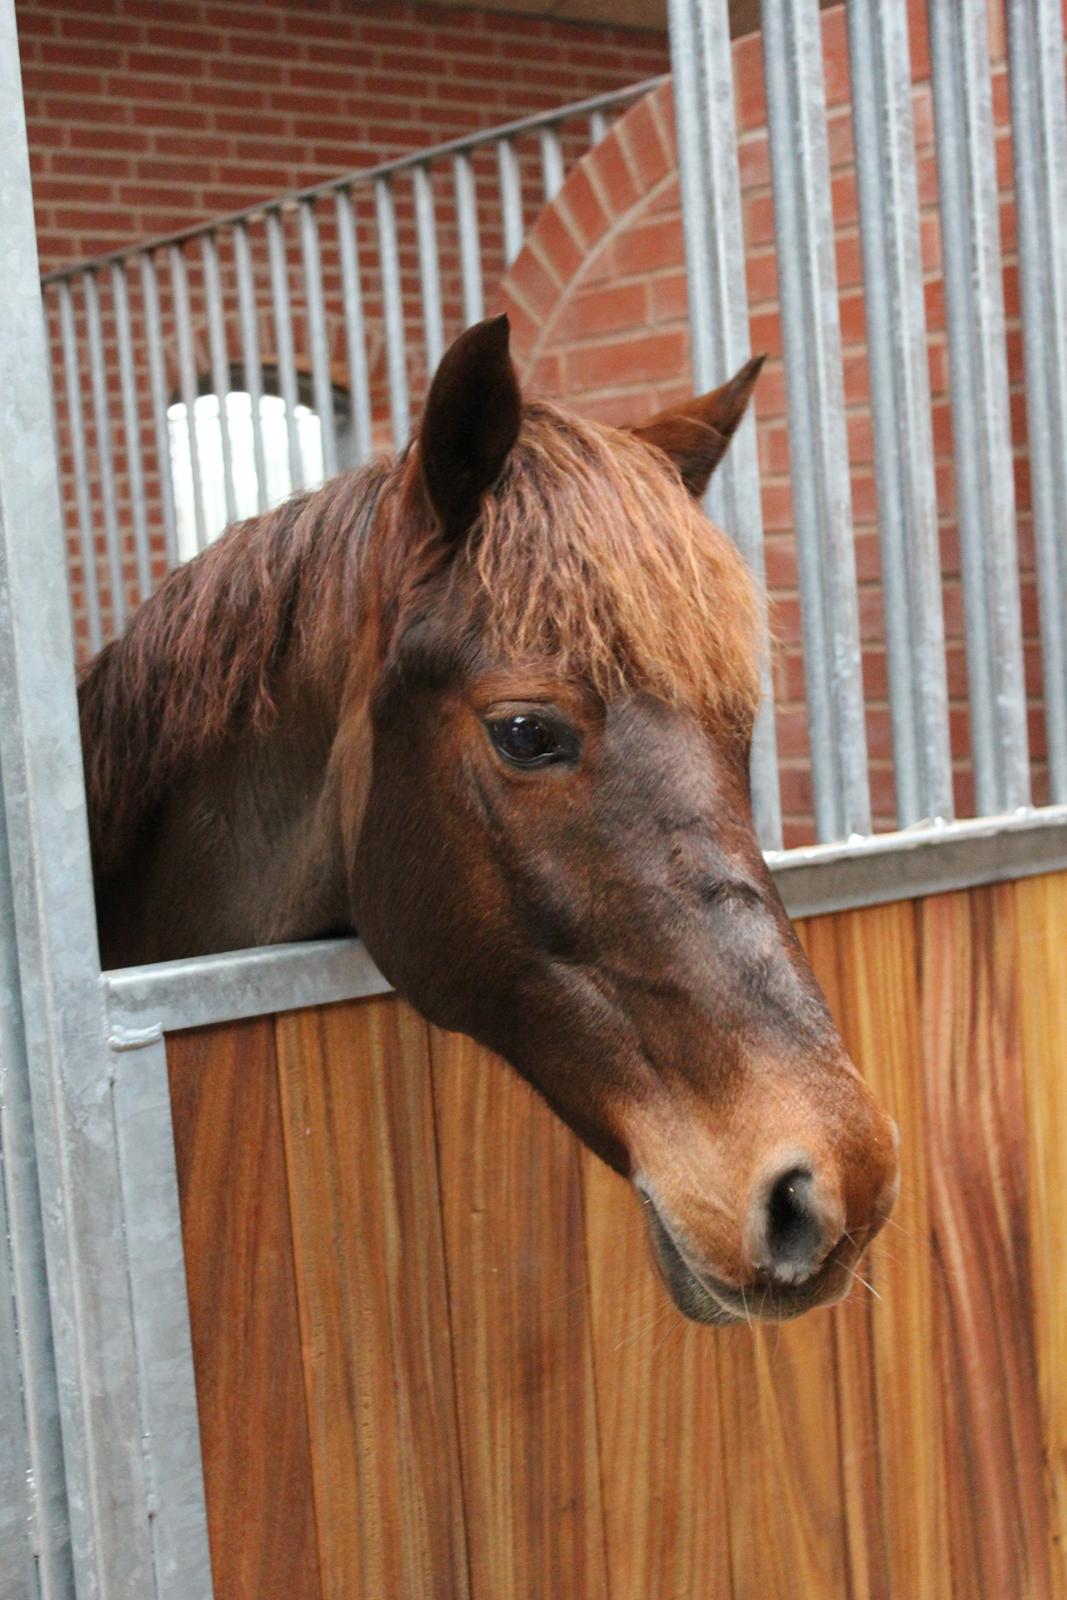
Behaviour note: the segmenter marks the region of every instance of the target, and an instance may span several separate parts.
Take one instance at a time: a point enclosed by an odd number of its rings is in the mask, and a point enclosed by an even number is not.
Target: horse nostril
[[[806,1167],[794,1166],[781,1174],[771,1187],[765,1201],[763,1266],[768,1275],[783,1283],[799,1284],[812,1274],[825,1254],[825,1220],[815,1192],[815,1175]]]

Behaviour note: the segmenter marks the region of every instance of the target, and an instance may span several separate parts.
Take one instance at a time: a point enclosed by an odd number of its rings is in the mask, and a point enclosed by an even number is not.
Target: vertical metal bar
[[[0,304],[0,635],[0,752],[24,1034],[39,1179],[74,1567],[80,1596],[111,1600],[154,1593],[149,1501],[123,1230],[80,754],[63,527],[48,404],[48,359],[41,311],[38,267],[13,0],[0,0],[0,233],[4,250],[4,292]]]
[[[64,365],[66,400],[83,570],[83,580],[90,647],[95,653],[101,646],[103,639],[94,532],[89,489],[87,453],[81,395],[81,381],[71,287],[68,279],[62,279],[57,286]]]
[[[151,593],[151,567],[136,381],[134,367],[127,271],[125,263],[115,263],[111,269],[112,296],[115,316],[127,468],[139,599],[143,601]]]
[[[113,629],[120,632],[126,617],[125,591],[120,536],[117,513],[105,357],[103,343],[98,286],[95,271],[88,271],[83,276],[87,321],[88,347],[96,441],[96,451],[105,536]]]
[[[407,383],[404,319],[394,198],[389,178],[375,180],[375,195],[386,341],[386,350],[393,438],[396,449],[401,449],[407,442],[410,429],[410,408]]]
[[[1007,0],[1015,184],[1026,377],[1026,403],[1041,630],[1045,722],[1052,801],[1067,802],[1067,102],[1062,11],[1054,0]]]
[[[342,298],[345,320],[346,350],[356,452],[359,462],[369,459],[373,449],[369,377],[366,352],[366,334],[363,311],[355,217],[350,194],[347,190],[338,190],[335,199],[342,281]]]
[[[269,508],[269,495],[261,409],[263,394],[262,370],[258,331],[254,273],[247,225],[239,224],[234,228],[233,241],[237,284],[244,383],[250,398],[252,436],[257,485],[257,506],[261,513]]]
[[[513,139],[502,139],[497,142],[498,168],[501,194],[505,263],[510,267],[522,248],[524,232],[521,179],[518,158]]]
[[[549,204],[554,200],[562,187],[564,179],[564,171],[562,151],[558,131],[555,125],[541,129],[540,140],[543,192],[545,203]]]
[[[461,153],[454,157],[454,176],[458,221],[464,315],[465,325],[469,326],[481,320],[484,315],[483,293],[475,179],[472,165],[468,155]]]
[[[939,544],[911,90],[906,0],[852,0],[847,13],[874,437],[883,589],[887,639],[898,826],[953,817],[953,800]]]
[[[178,561],[176,516],[168,419],[168,391],[165,367],[157,275],[154,260],[149,252],[141,255],[142,292],[144,305],[145,331],[152,403],[157,465],[160,487],[165,550],[168,567],[173,568]]]
[[[304,488],[305,478],[296,412],[299,400],[294,354],[288,282],[288,269],[282,219],[279,211],[273,210],[266,214],[266,228],[280,390],[284,401],[291,485],[295,489]]]
[[[608,120],[605,111],[595,111],[590,115],[589,126],[591,145],[595,146],[601,141],[608,131]]]
[[[443,332],[436,224],[431,170],[426,164],[413,168],[414,193],[426,357],[428,371],[432,376],[443,355]]]
[[[43,1224],[32,1116],[30,1078],[20,993],[10,858],[3,804],[3,775],[0,771],[0,1134],[0,1493],[0,1570],[3,1574],[3,1594],[14,1600],[68,1600],[74,1593],[59,1406],[49,1309]]]
[[[192,333],[187,276],[184,256],[180,245],[170,245],[168,253],[177,335],[180,389],[186,414],[186,423],[192,482],[196,545],[198,551],[206,547],[208,538],[205,515],[196,410],[198,382]]]
[[[738,370],[750,354],[742,218],[727,0],[671,0],[669,14],[687,269],[694,379],[699,391],[709,390]],[[706,509],[734,537],[762,587],[764,578],[763,527],[754,419],[746,418],[712,481]],[[769,641],[765,636],[761,666],[762,703],[753,738],[751,769],[754,819],[763,849],[781,849],[782,833]]]
[[[821,841],[869,833],[871,825],[848,456],[819,17],[817,0],[762,0],[763,41],[781,304],[781,322],[786,368],[794,506],[802,605],[816,823]]]
[[[1002,281],[986,0],[972,0],[961,6],[930,0],[928,7],[950,367],[958,516],[964,584],[972,742],[977,806],[981,815],[1023,807],[1029,802],[1029,772]]]
[[[201,251],[204,279],[213,388],[218,402],[220,437],[227,524],[235,521],[238,514],[234,478],[232,442],[230,432],[228,397],[232,387],[225,328],[219,262],[215,235],[206,232],[201,239]]]
[[[318,228],[313,202],[300,202],[299,219],[303,262],[309,348],[315,404],[321,425],[324,477],[332,477],[338,470],[333,394],[325,316]]]

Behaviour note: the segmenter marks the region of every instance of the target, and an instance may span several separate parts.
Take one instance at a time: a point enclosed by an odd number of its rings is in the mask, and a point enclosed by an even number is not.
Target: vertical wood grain
[[[473,1600],[601,1600],[607,1593],[598,1447],[578,1150],[573,1137],[508,1068],[466,1038],[431,1030],[431,1039],[454,1357]]]
[[[611,1600],[644,1600],[665,1595],[683,1600],[729,1600],[733,1593],[723,1452],[727,1447],[719,1399],[718,1347],[714,1331],[686,1322],[676,1310],[653,1267],[645,1224],[631,1187],[588,1152],[583,1152],[583,1176],[607,1552]]]
[[[281,1119],[271,1018],[263,1018],[172,1036],[167,1043],[214,1585],[216,1600],[318,1600],[321,1595]]]
[[[1051,1590],[1028,1240],[1027,1136],[1020,1042],[1014,886],[1007,884],[927,899],[921,907],[922,1025],[931,1201],[939,1275],[939,1346],[951,1512],[948,1529],[956,1594],[999,1600],[1000,1595],[1046,1600]]]
[[[276,1030],[294,1231],[324,1600],[466,1600],[467,1568],[426,1024],[400,1001],[384,997],[281,1015]]]
[[[1034,1329],[1038,1363],[1041,1418],[1049,1509],[1052,1593],[1058,1600],[1067,1595],[1067,1150],[1067,872],[1020,881],[1014,886],[1016,914],[1016,955],[1021,993],[1022,1054],[1027,1110],[1029,1173],[1029,1238],[1034,1288]]]

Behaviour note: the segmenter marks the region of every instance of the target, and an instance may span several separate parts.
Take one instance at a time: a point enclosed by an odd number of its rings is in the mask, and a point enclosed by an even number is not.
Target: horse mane
[[[457,551],[439,536],[426,499],[416,448],[334,479],[318,491],[292,498],[274,511],[231,527],[219,541],[171,574],[135,614],[122,637],[108,644],[85,669],[78,689],[95,872],[100,881],[118,866],[169,787],[242,727],[264,732],[273,724],[284,667],[299,658],[306,681],[341,696],[362,618],[376,604],[390,633],[433,576],[447,569],[459,626],[500,659],[548,663],[555,674],[583,679],[605,698],[639,689],[691,707],[711,726],[748,731],[758,702],[758,598],[747,568],[729,539],[702,516],[668,458],[631,434],[583,419],[546,402],[527,402],[519,438],[496,487],[485,497],[479,527]]]

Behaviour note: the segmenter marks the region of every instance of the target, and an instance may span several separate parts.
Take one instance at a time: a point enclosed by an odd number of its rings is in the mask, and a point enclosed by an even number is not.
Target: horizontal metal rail
[[[355,169],[315,185],[286,193],[171,234],[163,235],[123,247],[42,275],[42,285],[61,282],[84,272],[169,246],[182,244],[209,232],[223,230],[260,220],[270,211],[297,209],[300,204],[396,176],[413,169],[484,148],[531,133],[554,129],[561,123],[618,110],[657,88],[669,75],[662,74],[622,89],[608,92],[409,153],[372,166]]]

